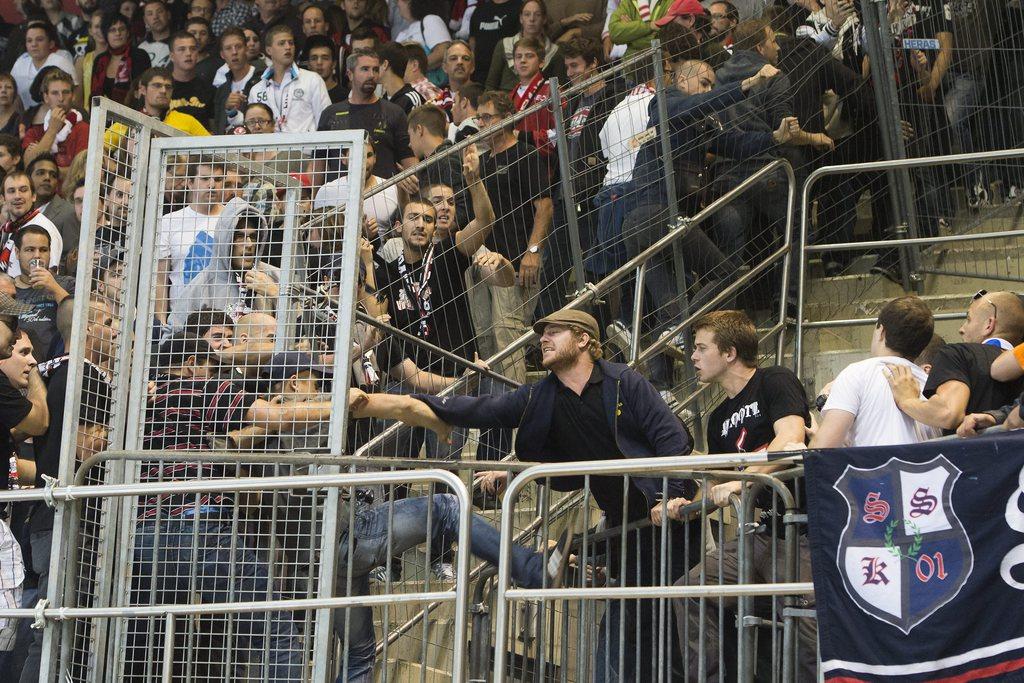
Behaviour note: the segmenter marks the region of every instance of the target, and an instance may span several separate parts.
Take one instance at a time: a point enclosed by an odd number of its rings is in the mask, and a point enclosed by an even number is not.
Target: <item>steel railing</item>
[[[832,175],[876,172],[881,171],[1011,159],[1024,159],[1024,149],[1010,149],[978,153],[916,158],[822,167],[810,173],[801,190],[800,238],[801,250],[798,272],[797,318],[795,328],[794,369],[802,378],[804,330],[822,327],[842,327],[875,324],[878,318],[856,318],[809,322],[804,320],[808,262],[811,254],[833,251],[850,251],[881,248],[908,250],[997,238],[1018,237],[1024,236],[1024,230],[1015,230],[954,235],[869,241],[808,244],[812,190],[821,178]],[[919,274],[954,274],[932,269],[922,268],[918,265],[914,271],[908,271],[910,279],[916,279]],[[936,320],[960,319],[964,314],[936,314]],[[910,263],[918,263],[917,258]]]
[[[0,503],[44,501],[49,505],[58,506],[96,497],[123,497],[191,493],[247,492],[302,488],[332,488],[403,484],[414,482],[443,484],[458,498],[459,512],[457,581],[453,591],[437,591],[248,602],[231,602],[183,605],[179,604],[114,607],[68,607],[57,604],[53,606],[44,598],[33,608],[1,609],[1,618],[32,619],[37,628],[45,627],[47,621],[63,621],[79,619],[120,619],[136,617],[166,617],[165,650],[162,665],[162,679],[169,683],[172,675],[173,657],[174,618],[182,616],[263,612],[270,610],[283,611],[317,610],[402,603],[449,602],[454,604],[456,637],[453,646],[452,676],[460,681],[465,660],[465,638],[468,610],[469,536],[472,507],[468,491],[460,479],[450,472],[433,469],[416,473],[402,472],[359,473],[161,482],[136,484],[78,485],[62,486],[56,483],[44,489],[28,489],[0,492]]]

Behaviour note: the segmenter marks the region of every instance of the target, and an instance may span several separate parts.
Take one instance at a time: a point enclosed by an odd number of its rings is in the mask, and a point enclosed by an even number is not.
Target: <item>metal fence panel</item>
[[[76,297],[69,351],[63,433],[68,436],[99,429],[103,438],[98,441],[83,440],[84,446],[106,442],[115,447],[123,446],[128,400],[128,382],[133,355],[129,337],[120,334],[134,318],[138,262],[139,234],[126,226],[139,224],[145,209],[147,190],[145,171],[151,139],[182,134],[154,119],[99,97],[93,104],[82,224],[95,228],[81,230],[76,281],[83,295]],[[55,513],[48,595],[55,597],[54,603],[76,606],[101,606],[107,604],[116,526],[111,523],[109,501],[94,498],[81,508],[80,514],[68,514],[63,508]],[[84,620],[46,631],[40,680],[52,680],[59,668],[77,681],[103,675],[106,653],[105,623]],[[79,452],[78,438],[66,438],[61,445],[60,481],[69,481],[74,477],[78,463],[92,452]],[[121,472],[106,469],[97,471],[90,483],[116,483]],[[82,572],[68,572],[68,556],[81,558]],[[77,535],[77,546],[67,542]]]
[[[764,456],[722,455],[535,466],[517,476],[503,498],[503,514],[513,513],[520,490],[535,483],[551,484],[567,474],[584,479],[577,515],[548,515],[540,537],[557,538],[562,551],[567,532],[576,535],[563,586],[554,586],[550,573],[533,585],[514,560],[519,550],[508,525],[504,524],[496,593],[493,680],[602,680],[610,674],[625,680],[710,680],[721,676],[743,680],[803,680],[815,667],[813,619],[798,610],[812,604],[807,545],[796,527],[799,517],[785,516],[799,509],[799,469],[776,475],[743,474],[730,468],[764,461]],[[716,511],[707,499],[685,506],[668,495],[670,480],[689,481],[704,488],[731,479],[746,480],[754,485],[733,498],[730,512]],[[678,504],[682,521],[651,526],[645,498],[633,485],[635,477],[651,477],[661,482],[663,514]]]

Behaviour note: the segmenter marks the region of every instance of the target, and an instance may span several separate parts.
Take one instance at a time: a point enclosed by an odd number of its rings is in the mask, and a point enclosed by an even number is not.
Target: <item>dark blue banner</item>
[[[805,459],[810,539],[819,628],[820,653],[826,681],[927,681],[1024,680],[1024,432],[978,439],[940,441],[910,446],[846,449],[809,453]]]

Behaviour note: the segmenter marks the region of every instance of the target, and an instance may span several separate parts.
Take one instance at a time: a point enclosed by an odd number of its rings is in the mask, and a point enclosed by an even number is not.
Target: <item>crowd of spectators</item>
[[[355,129],[365,134],[363,223],[358,277],[360,311],[394,328],[393,335],[362,323],[353,330],[353,384],[375,393],[438,393],[460,380],[470,364],[508,348],[566,300],[572,264],[569,230],[576,230],[589,282],[609,274],[665,236],[671,214],[691,215],[774,160],[788,160],[801,178],[817,166],[882,158],[860,10],[845,0],[803,0],[766,7],[750,2],[679,0],[348,0],[294,4],[284,0],[76,0],[18,0],[19,23],[0,24],[0,414],[13,485],[33,486],[59,474],[69,360],[68,345],[75,297],[88,298],[77,458],[82,460],[105,448],[123,291],[123,250],[132,234],[129,130],[109,125],[98,148],[88,148],[93,97],[104,96],[191,136],[254,135]],[[155,237],[151,374],[143,446],[154,449],[326,450],[332,413],[328,390],[340,282],[345,205],[351,184],[342,158],[291,160],[253,152],[246,161],[273,163],[302,185],[301,231],[308,290],[327,303],[284,322],[280,201],[240,167],[197,153],[168,168]],[[692,356],[701,381],[720,384],[729,399],[708,417],[711,452],[916,442],[946,433],[969,437],[992,425],[1024,426],[1019,408],[1024,361],[1024,304],[1011,292],[979,292],[970,305],[960,344],[933,339],[932,312],[913,296],[895,300],[881,311],[867,359],[844,370],[820,397],[821,422],[813,421],[796,376],[780,368],[757,370],[754,326],[739,312],[716,313],[698,323]],[[1020,101],[1020,74],[1003,74],[1022,12],[1003,0],[895,2],[888,12],[895,36],[935,42],[935,50],[895,50],[908,143],[914,155],[1015,146],[1021,122],[1005,115]],[[780,169],[680,240],[685,274],[666,251],[649,261],[645,284],[650,313],[644,327],[656,339],[682,320],[686,286],[691,307],[705,303],[781,236],[787,217],[786,176]],[[3,559],[19,545],[0,523],[0,587],[9,603],[33,580],[45,592],[53,518],[43,506],[12,520],[29,575]],[[851,238],[861,193],[871,193],[877,236],[892,229],[883,179],[865,173],[863,179],[823,182],[816,193],[817,221],[842,242]],[[594,313],[610,347],[629,348],[634,295],[629,282]],[[384,447],[397,456],[458,458],[467,440],[462,429],[445,442],[421,427]],[[140,514],[140,539],[151,539],[152,517],[228,505],[227,496],[184,495],[147,501]],[[927,235],[949,214],[941,174],[914,176]],[[652,385],[671,403],[675,366],[690,355],[681,335],[646,366]],[[82,225],[86,164],[104,154],[96,225]],[[161,463],[142,472],[150,481],[209,476],[211,466]],[[511,429],[480,437],[477,459],[496,459],[509,450]],[[987,199],[991,171],[977,166],[964,185],[972,207]],[[367,444],[385,425],[365,418],[350,423],[349,449]],[[522,384],[533,359],[519,352],[493,369]],[[102,246],[80,270],[78,248],[81,230],[93,230]],[[658,41],[661,58],[612,69]],[[848,254],[825,254],[825,274],[845,272]],[[676,188],[665,188],[664,128]],[[444,543],[439,543],[434,572],[450,577]],[[1010,197],[1023,185],[1011,169],[1002,179]],[[296,330],[284,354],[274,340],[283,328]],[[21,680],[30,680],[40,652],[36,641]],[[875,268],[892,278],[892,257],[882,253]],[[574,94],[552,99],[551,77]],[[135,560],[146,567],[153,557],[140,545]],[[15,642],[0,628],[0,652]],[[276,660],[287,680],[294,661]],[[229,534],[218,521],[208,533]],[[725,501],[732,488],[710,494]]]

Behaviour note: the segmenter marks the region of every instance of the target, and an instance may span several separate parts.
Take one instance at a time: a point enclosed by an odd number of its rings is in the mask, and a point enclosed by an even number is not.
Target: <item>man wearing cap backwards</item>
[[[520,386],[515,392],[492,396],[396,396],[350,391],[350,408],[357,417],[372,416],[394,419],[429,428],[444,436],[455,426],[474,428],[518,428],[515,443],[516,456],[525,461],[564,462],[688,455],[692,449],[692,439],[684,426],[671,412],[652,385],[632,368],[602,360],[596,319],[585,312],[564,309],[535,322],[534,331],[539,334],[543,365],[551,373],[538,383]],[[654,628],[633,629],[637,621],[650,627],[656,616],[650,601],[626,601],[624,616],[619,602],[609,604],[597,644],[598,680],[638,679],[654,681],[658,645],[645,635]],[[658,506],[662,496],[692,498],[694,491],[689,483],[658,478],[631,477],[626,495],[618,478],[593,477],[588,484],[594,498],[605,514],[609,528],[645,518]],[[621,539],[608,541],[607,568],[619,585],[654,585],[660,565],[658,535],[649,528],[628,535],[624,575],[617,575],[623,558],[618,555]],[[699,549],[699,527],[686,525],[691,537],[688,545],[676,534],[670,574],[677,579],[691,563],[684,555],[684,547]],[[477,476],[483,489],[498,494],[508,485],[506,472],[483,472]],[[568,491],[583,487],[582,479],[568,476],[550,481],[552,488]],[[622,662],[619,655],[620,622],[627,638]]]

